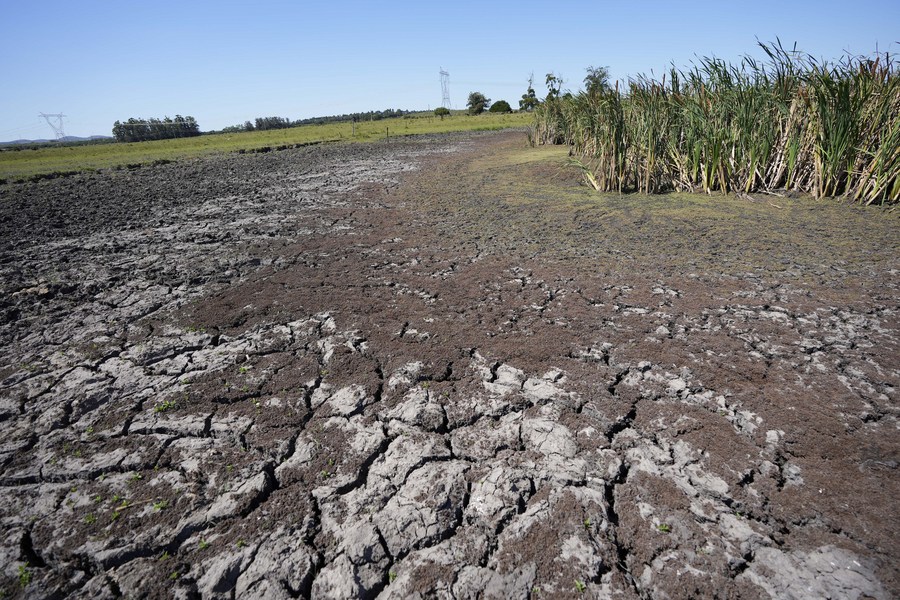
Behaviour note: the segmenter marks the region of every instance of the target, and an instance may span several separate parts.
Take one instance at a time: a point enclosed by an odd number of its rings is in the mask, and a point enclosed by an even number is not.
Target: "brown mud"
[[[776,197],[598,196],[579,184],[559,148],[527,149],[523,133],[510,132],[409,138],[365,146],[338,145],[254,155],[237,155],[0,187],[0,500],[2,587],[7,597],[350,598],[354,597],[887,598],[900,596],[900,545],[896,540],[900,411],[900,232],[897,214],[827,201]]]

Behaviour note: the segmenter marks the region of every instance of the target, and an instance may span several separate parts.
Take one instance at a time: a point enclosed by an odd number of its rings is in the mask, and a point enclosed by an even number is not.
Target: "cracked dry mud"
[[[526,149],[521,132],[414,138],[386,143],[227,156],[0,188],[0,274],[0,495],[2,588],[6,597],[471,598],[609,597],[614,598],[891,598],[900,595],[896,530],[899,450],[897,392],[900,381],[900,239],[896,214],[826,202],[775,198],[597,197],[578,185],[558,149]]]

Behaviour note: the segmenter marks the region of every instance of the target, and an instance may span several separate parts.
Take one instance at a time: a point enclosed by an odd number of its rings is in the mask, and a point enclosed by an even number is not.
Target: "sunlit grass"
[[[287,129],[208,135],[196,137],[133,143],[121,143],[58,147],[46,147],[24,150],[8,150],[0,152],[0,179],[14,181],[36,176],[147,164],[157,161],[169,161],[218,153],[259,150],[327,142],[371,142],[389,137],[460,131],[491,130],[526,126],[532,118],[528,113],[503,114],[486,113],[478,116],[456,115],[442,119],[431,116],[421,116],[361,122],[354,125],[348,122],[301,126]]]

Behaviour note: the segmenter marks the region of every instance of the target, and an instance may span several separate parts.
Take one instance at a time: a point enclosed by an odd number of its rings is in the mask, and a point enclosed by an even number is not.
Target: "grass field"
[[[20,181],[35,177],[151,163],[155,161],[184,159],[216,153],[254,150],[326,142],[368,142],[394,136],[479,130],[490,130],[528,126],[533,118],[527,113],[501,114],[486,113],[478,116],[456,115],[442,119],[432,116],[418,116],[357,123],[353,134],[353,126],[350,122],[319,125],[307,125],[286,129],[213,135],[157,141],[40,148],[24,150],[7,150],[0,152],[0,181]]]

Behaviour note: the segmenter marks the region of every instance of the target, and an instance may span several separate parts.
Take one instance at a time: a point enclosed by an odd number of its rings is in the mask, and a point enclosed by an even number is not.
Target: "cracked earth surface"
[[[599,197],[578,186],[557,149],[524,149],[524,134],[507,132],[415,138],[365,146],[335,146],[216,158],[0,187],[0,515],[2,584],[7,597],[470,598],[610,597],[615,598],[891,598],[900,595],[897,499],[900,495],[897,388],[900,383],[900,237],[895,213],[781,198]]]

